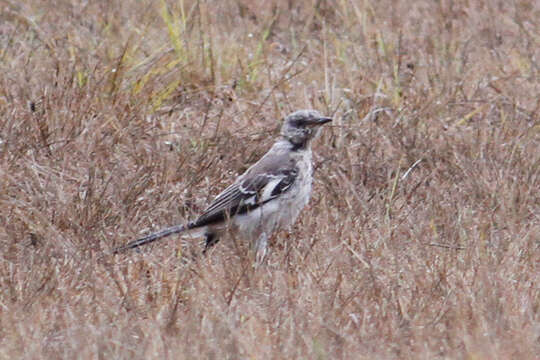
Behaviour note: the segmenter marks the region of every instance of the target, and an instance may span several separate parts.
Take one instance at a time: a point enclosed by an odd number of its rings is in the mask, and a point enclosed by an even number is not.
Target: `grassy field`
[[[536,1],[275,0],[271,1],[225,0],[26,1],[0,0],[0,359],[540,359],[540,3]],[[300,108],[313,108],[335,119],[315,145],[315,180],[313,197],[292,230],[278,233],[272,240],[267,264],[256,269],[233,239],[225,239],[203,257],[201,240],[172,237],[138,251],[112,256],[111,249],[150,232],[192,219],[233,179],[268,150],[284,116]]]

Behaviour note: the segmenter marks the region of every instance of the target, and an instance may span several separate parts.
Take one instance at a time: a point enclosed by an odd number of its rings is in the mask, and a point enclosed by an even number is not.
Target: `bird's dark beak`
[[[317,124],[321,125],[332,121],[332,118],[328,117],[322,117],[317,119]]]

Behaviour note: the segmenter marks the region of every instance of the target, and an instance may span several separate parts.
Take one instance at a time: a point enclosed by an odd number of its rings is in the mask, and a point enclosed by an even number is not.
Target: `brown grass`
[[[540,21],[538,1],[294,1],[276,0],[257,5],[247,0],[85,1],[1,0],[0,20],[0,358],[210,359],[537,359],[540,352]],[[192,219],[219,191],[267,150],[284,114],[308,106],[336,118],[315,145],[316,181],[312,200],[292,231],[275,236],[267,265],[255,270],[229,241],[223,241],[207,257],[200,257],[201,242],[173,237],[139,251],[112,257],[111,249],[148,232]]]

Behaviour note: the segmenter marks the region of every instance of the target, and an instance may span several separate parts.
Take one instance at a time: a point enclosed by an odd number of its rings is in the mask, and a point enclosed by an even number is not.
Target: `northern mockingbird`
[[[308,202],[312,187],[312,159],[311,142],[319,133],[322,125],[331,121],[330,117],[325,117],[315,110],[299,110],[285,117],[279,137],[272,147],[259,161],[254,164],[231,185],[221,192],[202,214],[196,220],[183,225],[176,225],[136,240],[116,249],[116,253],[146,244],[172,234],[183,233],[193,236],[204,236],[206,241],[203,253],[218,242],[220,237],[229,230],[233,231],[241,238],[249,241],[256,253],[257,261],[262,261],[266,254],[268,240],[272,233],[279,229],[291,226]]]

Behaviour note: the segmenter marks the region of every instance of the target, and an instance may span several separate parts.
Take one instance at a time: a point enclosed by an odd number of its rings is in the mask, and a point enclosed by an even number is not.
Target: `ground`
[[[540,345],[540,4],[536,1],[274,0],[270,1],[224,0],[25,1],[1,0],[0,10],[0,359],[475,359],[538,359]],[[140,250],[113,256],[113,248],[156,230],[191,220],[233,179],[268,150],[285,115],[300,108],[313,108],[335,119],[314,145],[315,181],[312,199],[292,229],[275,234],[266,265],[253,267],[240,238],[226,238],[204,257],[202,239],[168,238]]]

